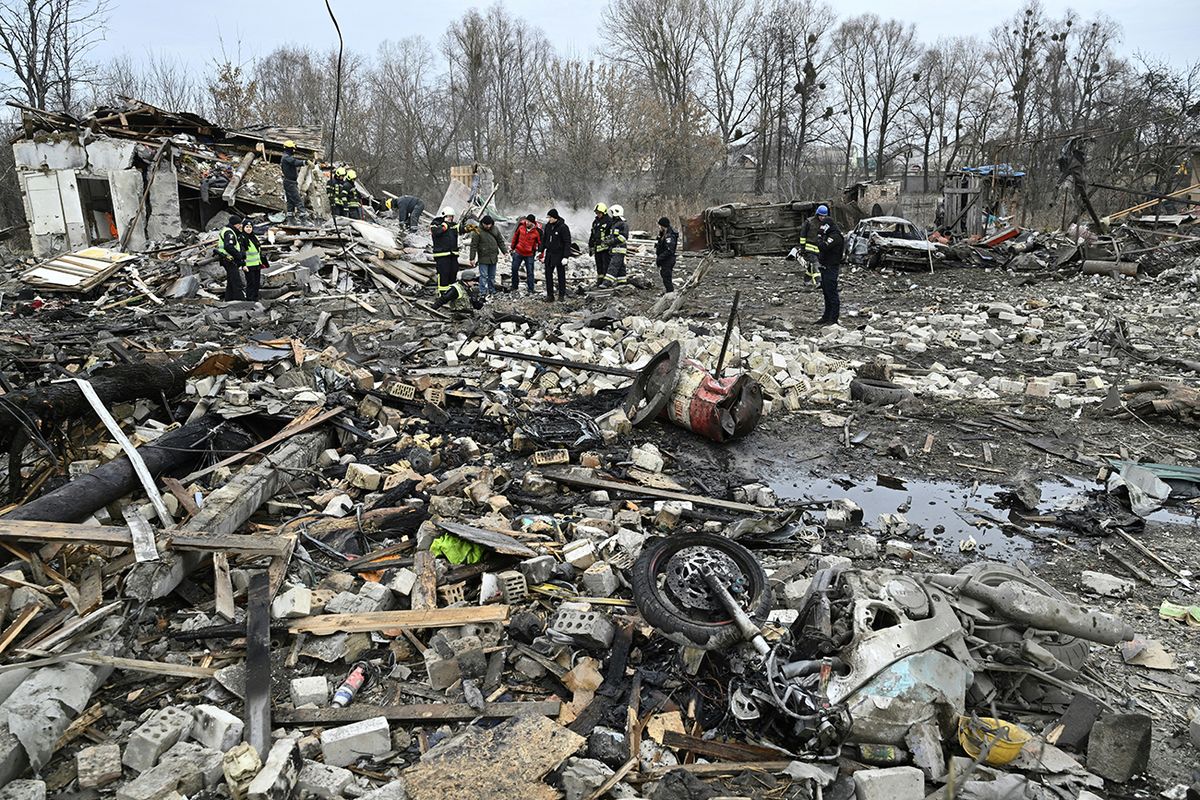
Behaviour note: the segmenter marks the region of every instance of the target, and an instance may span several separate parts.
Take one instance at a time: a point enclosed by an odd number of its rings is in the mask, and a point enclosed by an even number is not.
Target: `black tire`
[[[898,403],[912,397],[911,391],[892,382],[868,379],[852,379],[850,386],[851,398],[871,405],[888,405]]]
[[[632,569],[631,580],[634,600],[644,619],[674,642],[707,650],[726,648],[741,641],[743,637],[735,622],[725,612],[715,613],[706,618],[702,614],[682,609],[673,602],[669,588],[660,585],[659,579],[673,556],[684,549],[699,547],[718,551],[732,560],[748,582],[743,606],[751,618],[763,619],[771,609],[772,596],[765,572],[757,559],[747,548],[723,536],[708,534],[692,534],[662,538],[645,547]]]

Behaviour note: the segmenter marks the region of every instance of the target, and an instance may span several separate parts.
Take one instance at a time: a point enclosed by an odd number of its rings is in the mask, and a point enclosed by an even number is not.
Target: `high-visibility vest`
[[[261,253],[258,247],[251,240],[247,239],[246,242],[245,261],[244,265],[248,268],[261,266],[262,261],[261,257]]]
[[[236,254],[228,252],[225,246],[226,236],[227,233],[233,233],[236,240],[237,233],[230,227],[226,226],[219,231],[218,237],[215,249],[218,254],[225,258],[233,258]]]

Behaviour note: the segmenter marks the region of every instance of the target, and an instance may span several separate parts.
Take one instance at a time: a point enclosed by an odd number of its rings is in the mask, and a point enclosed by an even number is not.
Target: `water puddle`
[[[1034,550],[1039,541],[1052,537],[1062,540],[1074,533],[1048,524],[1030,523],[1003,507],[997,495],[1012,489],[989,483],[963,485],[948,481],[930,481],[876,476],[860,479],[841,476],[832,479],[793,475],[781,475],[768,483],[781,500],[797,502],[849,498],[863,509],[865,526],[878,530],[880,515],[901,513],[911,523],[923,529],[912,541],[924,541],[943,556],[961,555],[960,543],[972,538],[976,541],[975,556],[997,561],[1034,560]],[[1039,482],[1041,492],[1040,513],[1048,516],[1076,496],[1101,488],[1095,482],[1077,479]],[[1161,509],[1149,516],[1147,520],[1197,525],[1195,515],[1169,509]]]

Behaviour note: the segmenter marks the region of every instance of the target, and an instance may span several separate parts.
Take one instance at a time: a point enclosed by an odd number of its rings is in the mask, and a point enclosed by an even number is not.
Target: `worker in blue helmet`
[[[821,204],[816,208],[814,216],[807,220],[802,232],[801,243],[806,262],[815,262],[823,295],[824,307],[822,316],[816,325],[836,325],[840,315],[840,295],[838,285],[840,266],[843,260],[844,236],[832,219],[827,205]]]

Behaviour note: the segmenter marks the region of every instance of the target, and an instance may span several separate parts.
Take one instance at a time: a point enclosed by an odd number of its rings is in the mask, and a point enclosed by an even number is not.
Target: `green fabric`
[[[462,539],[452,534],[445,533],[439,536],[432,541],[429,551],[436,556],[443,556],[451,563],[457,565],[465,563],[470,564],[478,563],[483,557],[484,550],[482,546]]]

